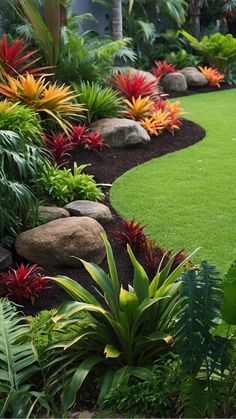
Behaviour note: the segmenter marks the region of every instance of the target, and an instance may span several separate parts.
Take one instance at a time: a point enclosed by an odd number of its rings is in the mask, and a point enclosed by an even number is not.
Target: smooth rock
[[[57,267],[61,266],[76,267],[82,267],[81,262],[72,256],[83,259],[89,262],[93,262],[99,264],[103,259],[105,255],[105,247],[101,235],[104,231],[101,225],[94,219],[87,217],[70,217],[55,220],[24,232],[17,236],[15,243],[15,247],[18,254],[28,260],[43,266]]]
[[[70,204],[65,205],[65,209],[69,212],[71,216],[85,216],[90,217],[102,223],[106,223],[112,220],[112,215],[109,208],[105,205],[97,202],[86,200],[77,200],[75,201],[68,203]]]
[[[70,213],[64,208],[62,208],[54,206],[40,206],[39,209],[39,214],[45,218],[45,222],[48,222],[52,221],[56,219],[69,217],[70,215]]]
[[[150,72],[136,69],[132,68],[130,68],[131,73],[138,73],[146,77],[147,82],[153,82],[153,81],[157,82],[157,78]]]
[[[100,131],[101,137],[106,143],[112,147],[116,148],[123,147],[128,147],[140,145],[145,145],[150,142],[150,137],[144,128],[137,122],[129,119],[111,118],[105,118],[95,122],[90,125],[91,129],[95,131]]]
[[[202,87],[207,85],[208,83],[208,81],[204,75],[195,67],[186,67],[181,70],[181,73],[185,76],[188,86],[193,87]]]
[[[164,76],[161,81],[164,90],[169,91],[180,91],[178,92],[186,91],[188,86],[184,75],[180,72],[173,72],[175,73],[170,73]]]
[[[11,252],[0,246],[0,270],[3,269],[4,269],[10,265],[11,265],[12,261],[12,256]]]

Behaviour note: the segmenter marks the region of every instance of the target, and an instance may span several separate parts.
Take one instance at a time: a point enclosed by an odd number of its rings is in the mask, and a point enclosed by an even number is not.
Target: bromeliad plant
[[[204,67],[198,66],[199,69],[204,75],[208,81],[211,87],[212,86],[217,86],[219,89],[220,87],[220,83],[223,83],[224,81],[224,74],[220,73],[217,69],[210,67]]]
[[[42,67],[34,68],[34,64],[38,62],[40,58],[32,58],[39,50],[35,50],[28,52],[26,52],[30,44],[25,44],[22,39],[18,39],[14,41],[11,45],[8,44],[8,40],[6,34],[4,34],[0,40],[0,64],[4,74],[15,76],[20,74],[24,74],[27,72],[35,75],[36,76],[42,76],[42,71],[46,69],[46,67]]]
[[[15,102],[19,102],[28,106],[36,111],[44,118],[48,118],[60,126],[63,130],[67,131],[71,126],[69,119],[82,117],[81,115],[83,108],[80,104],[72,103],[75,100],[76,96],[70,88],[64,85],[57,86],[56,83],[52,84],[43,77],[41,76],[37,81],[32,74],[28,74],[25,76],[19,76],[18,80],[10,76],[6,76],[6,83],[0,83],[0,93],[7,98]]]
[[[53,343],[52,351],[58,348],[58,358],[52,363],[48,373],[49,378],[48,383],[51,394],[55,394],[63,388],[63,402],[65,411],[71,407],[76,399],[76,395],[90,371],[96,368],[100,391],[98,402],[101,402],[114,386],[127,383],[132,375],[142,379],[149,379],[151,372],[148,367],[158,360],[172,349],[173,339],[172,335],[179,305],[178,301],[180,284],[179,278],[183,269],[183,262],[170,274],[174,256],[169,261],[165,268],[157,271],[154,277],[150,282],[145,271],[136,259],[130,247],[128,245],[128,253],[134,269],[133,282],[126,291],[120,283],[111,247],[106,237],[102,236],[106,247],[109,270],[109,276],[97,265],[83,261],[83,265],[90,274],[98,290],[102,303],[89,292],[73,280],[66,277],[57,277],[52,279],[61,286],[75,301],[64,303],[53,318],[55,330],[59,329],[64,337],[59,341]],[[72,339],[66,339],[66,332],[71,326],[76,333]],[[87,313],[88,319],[81,319],[80,312]],[[60,384],[62,368],[63,370],[64,382]],[[56,364],[62,365],[56,368]],[[64,348],[63,353],[59,351]]]
[[[167,74],[176,72],[177,70],[177,69],[174,65],[170,64],[165,61],[155,61],[155,65],[151,68],[151,71],[157,79],[158,81]]]
[[[137,71],[130,71],[127,73],[120,73],[112,76],[111,82],[116,89],[129,100],[133,98],[137,99],[139,97],[143,97],[148,96],[152,99],[158,99],[161,95],[161,91],[157,81],[154,80],[150,81],[147,79],[146,75],[141,73]]]
[[[136,100],[133,96],[130,102],[128,99],[124,99],[124,104],[125,102],[127,106],[128,104],[128,110],[124,111],[127,116],[127,117],[135,120],[139,120],[144,118],[144,117],[149,115],[153,106],[154,102],[151,100],[149,96],[143,97],[143,99],[140,95]]]
[[[35,264],[33,265],[29,264],[25,266],[23,263],[15,269],[11,268],[8,272],[4,272],[0,273],[0,295],[8,298],[20,304],[29,303],[34,304],[35,301],[43,291],[51,287],[45,285],[49,282],[49,278],[43,275],[42,274],[43,269],[39,266]]]

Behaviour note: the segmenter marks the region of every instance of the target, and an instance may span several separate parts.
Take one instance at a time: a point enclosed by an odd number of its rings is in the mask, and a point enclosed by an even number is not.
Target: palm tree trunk
[[[198,39],[200,39],[201,35],[200,19],[202,6],[203,6],[203,0],[190,0],[189,7],[191,16],[193,23],[193,35]]]
[[[122,15],[122,0],[112,0],[112,36],[114,40],[117,40],[122,39],[123,35]]]

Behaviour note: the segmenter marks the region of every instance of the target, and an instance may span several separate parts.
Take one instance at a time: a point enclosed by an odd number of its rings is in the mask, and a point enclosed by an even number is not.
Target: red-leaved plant
[[[168,250],[158,247],[155,240],[148,239],[146,248],[144,250],[144,265],[150,278],[152,278],[156,275],[158,268],[163,270],[172,256],[172,251]],[[174,271],[186,258],[184,254],[184,249],[181,249],[175,256],[173,263],[171,267],[170,273]]]
[[[29,44],[27,44],[21,39],[14,40],[11,45],[8,44],[8,40],[6,34],[4,34],[0,40],[0,64],[4,71],[9,75],[24,74],[27,72],[35,75],[36,76],[41,76],[43,75],[42,71],[49,67],[43,67],[33,68],[34,64],[40,60],[40,57],[31,59],[39,50],[35,50],[28,52],[25,51],[29,48]]]
[[[146,76],[146,75],[139,72],[138,71],[134,72],[129,71],[128,73],[120,73],[112,76],[111,81],[115,88],[124,95],[127,99],[132,100],[132,97],[136,99],[140,96],[141,97],[148,96],[152,99],[160,97],[161,93],[160,86],[158,85],[158,81],[153,80],[149,81]]]
[[[85,150],[103,150],[109,147],[102,139],[99,131],[95,132],[90,132],[88,127],[78,125],[80,126],[73,126],[72,131],[70,138],[70,140],[73,144],[82,146]]]
[[[151,72],[154,74],[158,81],[167,74],[170,73],[176,72],[177,70],[177,69],[174,65],[170,64],[165,61],[155,61],[155,65],[151,68]]]
[[[58,135],[54,133],[52,133],[44,136],[44,141],[46,148],[50,151],[53,156],[56,163],[60,164],[66,160],[64,159],[70,156],[70,151],[72,151],[75,147],[76,146],[65,133]]]
[[[23,263],[15,269],[11,268],[6,272],[0,273],[0,294],[20,304],[29,303],[34,304],[35,301],[44,290],[51,288],[51,287],[46,285],[50,280],[50,278],[43,275],[42,274],[43,269],[35,264],[29,264],[25,266]]]
[[[112,233],[118,245],[122,245],[121,246],[126,248],[127,244],[129,244],[133,251],[134,250],[139,251],[145,249],[147,245],[148,237],[144,230],[146,226],[147,225],[141,225],[141,222],[136,223],[133,217],[130,221],[124,221],[122,224],[121,228],[113,230]]]

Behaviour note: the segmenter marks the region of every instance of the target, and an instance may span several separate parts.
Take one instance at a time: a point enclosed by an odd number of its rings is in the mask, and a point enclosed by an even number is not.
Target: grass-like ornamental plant
[[[54,83],[46,82],[45,77],[40,77],[37,81],[32,74],[28,74],[25,76],[20,76],[16,79],[10,76],[6,76],[6,83],[0,83],[0,93],[7,98],[15,102],[19,102],[28,106],[38,112],[41,116],[46,117],[62,127],[63,130],[68,130],[71,125],[69,121],[70,118],[80,118],[83,107],[79,104],[71,103],[75,100],[76,96],[70,87],[64,85],[58,86]]]
[[[201,72],[206,78],[211,86],[217,86],[218,88],[220,87],[220,83],[223,83],[224,81],[224,74],[220,73],[217,69],[210,67],[206,67],[208,66],[202,67],[200,66],[198,67]]]
[[[35,68],[34,64],[40,60],[40,57],[36,58],[32,57],[39,51],[35,50],[27,52],[29,45],[25,43],[23,39],[18,39],[12,42],[9,46],[8,41],[6,34],[4,34],[0,40],[0,64],[4,72],[9,75],[15,76],[19,74],[24,74],[27,72],[35,75],[36,76],[42,76],[42,70],[46,70],[46,67],[41,67]]]
[[[60,364],[64,370],[63,394],[64,410],[67,411],[75,401],[77,393],[90,371],[95,367],[99,380],[100,394],[98,399],[100,403],[113,387],[128,382],[131,376],[135,376],[141,379],[149,379],[151,373],[149,366],[171,350],[173,342],[173,333],[176,316],[178,312],[178,303],[180,283],[179,278],[183,269],[183,262],[170,274],[174,256],[169,261],[164,269],[156,272],[155,276],[150,282],[145,271],[136,259],[129,245],[128,252],[134,271],[133,280],[127,290],[122,287],[120,283],[114,258],[111,247],[105,235],[103,237],[106,248],[109,271],[109,276],[97,265],[83,261],[83,265],[90,274],[98,291],[100,296],[99,300],[75,281],[66,277],[57,277],[52,279],[72,297],[74,301],[63,303],[53,318],[55,330],[59,328],[63,338],[57,342],[53,342],[53,349],[58,348],[58,366],[54,362],[50,371],[48,385],[52,395],[60,389],[61,371]],[[65,339],[67,330],[72,327],[76,335],[71,339]],[[80,312],[87,313],[88,319],[81,319]]]
[[[145,75],[137,71],[134,72],[130,71],[127,73],[122,72],[111,77],[111,81],[115,88],[129,100],[132,100],[133,96],[136,100],[139,96],[143,97],[148,96],[152,99],[160,97],[161,92],[157,81],[153,80],[154,81],[149,81]]]
[[[32,264],[24,265],[23,263],[15,269],[11,268],[6,272],[0,273],[0,294],[7,298],[12,299],[16,302],[20,304],[24,304],[26,302],[33,304],[42,292],[50,287],[45,285],[49,282],[49,278],[41,274],[43,269],[39,266],[35,264],[31,265]]]
[[[0,104],[0,130],[7,130],[12,131],[23,137],[28,144],[30,142],[39,145],[42,143],[42,139],[41,139],[43,131],[41,126],[40,119],[39,115],[32,109],[19,103],[14,103],[6,101],[2,101]]]
[[[98,83],[94,82],[82,82],[79,84],[75,84],[73,85],[75,93],[78,95],[76,99],[78,103],[82,105],[86,108],[85,117],[88,124],[96,120],[108,117],[121,117],[124,109],[122,98],[113,90],[109,87],[104,87]]]
[[[95,201],[101,200],[103,198],[103,194],[100,188],[98,187],[93,179],[93,176],[82,172],[87,165],[78,166],[75,162],[74,165],[73,170],[69,169],[59,169],[57,165],[46,164],[41,172],[36,186],[41,194],[47,195],[57,202],[60,205],[64,205],[71,201],[78,199],[85,199]]]

